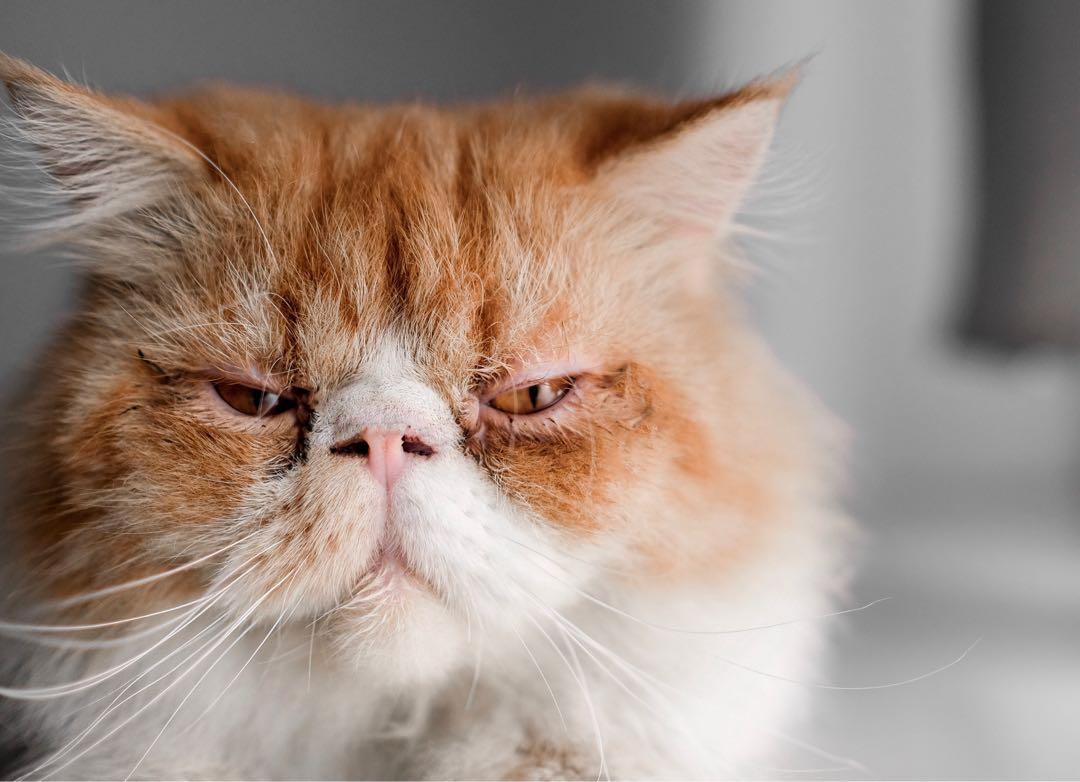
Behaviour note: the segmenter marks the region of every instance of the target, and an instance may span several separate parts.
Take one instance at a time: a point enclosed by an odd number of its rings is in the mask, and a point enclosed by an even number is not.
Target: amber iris
[[[520,386],[506,391],[490,399],[488,403],[491,407],[508,414],[523,415],[539,412],[555,405],[569,392],[573,385],[573,378],[564,377],[548,379],[528,385]]]
[[[295,407],[295,401],[289,397],[262,388],[258,388],[236,383],[221,382],[214,384],[214,388],[222,400],[239,413],[250,416],[270,416],[282,413]]]

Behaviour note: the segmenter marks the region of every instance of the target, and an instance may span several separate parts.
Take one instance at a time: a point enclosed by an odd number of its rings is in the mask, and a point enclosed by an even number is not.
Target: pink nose
[[[390,492],[410,461],[418,457],[429,457],[435,454],[434,449],[418,438],[401,429],[386,429],[368,428],[361,431],[358,436],[338,443],[331,448],[331,452],[338,455],[366,458],[368,468],[377,482],[384,486],[386,491]]]

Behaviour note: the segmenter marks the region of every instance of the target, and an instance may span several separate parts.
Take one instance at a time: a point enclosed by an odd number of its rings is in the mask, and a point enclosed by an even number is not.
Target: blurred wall
[[[816,54],[787,112],[781,144],[798,145],[820,174],[807,193],[806,210],[795,218],[811,228],[784,250],[781,268],[771,270],[757,294],[762,320],[778,350],[853,425],[859,495],[868,502],[919,502],[919,496],[992,491],[1039,491],[1063,486],[1076,471],[1075,449],[1080,433],[1076,369],[1051,356],[1034,356],[1006,365],[987,356],[967,354],[951,341],[950,329],[971,250],[976,157],[972,4],[957,1],[867,2],[758,1],[710,5],[711,22],[702,26],[717,37],[701,51],[713,54],[707,69],[750,74],[805,53]]]
[[[1079,431],[1075,379],[1067,366],[1038,358],[1004,366],[959,353],[948,343],[948,328],[970,238],[973,147],[968,3],[954,0],[856,1],[739,0],[735,2],[387,2],[121,1],[76,2],[9,0],[0,6],[0,49],[105,88],[143,93],[212,78],[285,86],[328,98],[472,98],[524,87],[545,89],[593,78],[631,82],[675,93],[722,88],[813,55],[783,122],[776,156],[757,200],[763,211],[779,210],[769,221],[776,238],[752,248],[763,269],[748,293],[755,314],[779,353],[853,427],[857,503],[911,502],[928,493],[959,493],[1066,481]],[[0,383],[16,386],[23,366],[64,305],[70,279],[67,267],[48,258],[8,255],[0,260]]]

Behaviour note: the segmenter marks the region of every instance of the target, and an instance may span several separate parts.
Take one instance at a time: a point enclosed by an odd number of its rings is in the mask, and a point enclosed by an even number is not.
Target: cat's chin
[[[339,611],[332,630],[337,651],[341,658],[390,687],[413,683],[427,683],[441,679],[461,665],[467,653],[467,638],[460,622],[417,574],[393,555],[380,555],[361,583],[354,598]]]

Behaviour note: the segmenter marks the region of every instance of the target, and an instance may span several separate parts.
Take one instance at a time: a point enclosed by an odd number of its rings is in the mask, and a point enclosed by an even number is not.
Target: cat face
[[[210,593],[233,615],[266,622],[315,621],[355,658],[427,673],[454,664],[474,627],[512,634],[534,604],[556,608],[571,601],[594,568],[618,562],[646,574],[670,554],[661,543],[720,503],[746,511],[765,500],[755,472],[731,465],[763,457],[732,424],[745,386],[717,358],[735,343],[735,325],[709,280],[711,251],[760,161],[785,84],[761,85],[711,101],[673,105],[599,92],[462,109],[326,107],[279,95],[221,88],[150,104],[108,98],[65,84],[11,59],[0,66],[11,91],[17,131],[46,165],[59,208],[53,222],[89,264],[77,316],[54,345],[38,409],[45,454],[38,459],[55,484],[57,504],[33,533],[50,549],[58,590],[72,592],[198,560],[181,578],[155,584],[155,599]]]

